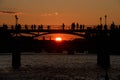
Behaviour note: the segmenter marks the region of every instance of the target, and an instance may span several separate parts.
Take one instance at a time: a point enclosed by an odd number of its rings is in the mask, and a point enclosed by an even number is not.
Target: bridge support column
[[[12,68],[15,69],[19,69],[19,68],[21,65],[21,53],[19,52],[13,52],[12,55]]]
[[[14,49],[12,53],[12,68],[15,69],[19,69],[21,65],[21,59],[20,46],[19,40],[18,40],[16,36],[16,39],[14,41]]]
[[[110,55],[106,52],[100,52],[102,53],[98,53],[97,56],[97,65],[103,67],[101,68],[108,69],[110,66]]]
[[[70,55],[74,55],[74,51],[73,50],[69,50],[68,53]]]

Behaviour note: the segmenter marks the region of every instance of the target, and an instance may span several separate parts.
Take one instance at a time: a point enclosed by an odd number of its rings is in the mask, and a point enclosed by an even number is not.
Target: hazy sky
[[[104,23],[104,17],[105,13],[108,17],[106,18],[108,19],[107,22],[109,24],[113,22],[114,20],[115,24],[120,24],[120,0],[0,0],[0,24],[6,23],[7,24],[15,24],[15,20],[14,15],[17,14],[19,18],[19,23],[22,24],[51,24],[55,25],[56,24],[60,24],[64,23],[66,24],[70,24],[73,22],[77,22],[83,24],[90,25],[99,24],[99,18],[102,17],[103,19],[103,25]]]

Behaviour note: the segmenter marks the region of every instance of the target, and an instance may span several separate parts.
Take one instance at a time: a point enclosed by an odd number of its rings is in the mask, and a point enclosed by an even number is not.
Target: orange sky
[[[0,24],[4,24],[3,23],[14,25],[15,24],[15,20],[14,15],[17,14],[19,18],[19,23],[22,24],[35,24],[56,25],[56,24],[58,25],[63,23],[67,24],[71,24],[73,22],[77,22],[82,24],[91,25],[95,25],[99,24],[99,18],[102,17],[103,19],[103,25],[104,23],[104,15],[106,14],[108,17],[107,24],[111,24],[113,20],[115,23],[116,24],[120,24],[120,0],[0,0]]]

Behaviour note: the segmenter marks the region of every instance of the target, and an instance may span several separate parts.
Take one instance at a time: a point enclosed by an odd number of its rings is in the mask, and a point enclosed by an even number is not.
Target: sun
[[[62,41],[62,38],[60,37],[56,37],[55,40],[58,41]]]

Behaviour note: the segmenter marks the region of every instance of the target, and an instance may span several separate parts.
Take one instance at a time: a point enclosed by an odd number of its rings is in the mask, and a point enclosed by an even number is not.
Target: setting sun
[[[55,40],[58,41],[62,41],[62,38],[60,37],[56,37]]]

